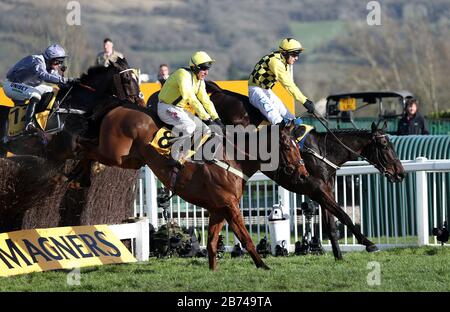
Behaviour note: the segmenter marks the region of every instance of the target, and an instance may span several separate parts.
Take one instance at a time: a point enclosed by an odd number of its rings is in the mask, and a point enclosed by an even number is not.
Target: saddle
[[[172,131],[173,126],[165,123],[160,119],[157,112],[158,108],[158,102],[156,96],[156,102],[154,99],[150,99],[147,109],[142,108],[143,112],[144,111],[152,118],[159,129],[154,136],[150,144],[159,153],[164,156],[170,157],[172,141],[175,137]],[[187,152],[186,159],[190,159],[211,136],[209,134],[205,134],[200,140],[195,150],[194,146],[194,142],[192,143],[191,150]]]
[[[299,124],[298,126],[297,124],[293,131],[293,135],[298,143],[301,150],[303,147],[307,136],[314,128],[313,126],[305,124]],[[295,119],[298,120],[299,118]],[[301,118],[300,121],[301,123]]]
[[[14,106],[9,111],[8,117],[9,121],[8,136],[13,139],[21,135],[25,129],[25,116],[29,99],[24,101],[14,101]],[[35,118],[37,122],[37,126],[43,131],[47,130],[47,126],[49,114],[55,103],[56,98],[59,90],[54,88],[54,92],[50,93],[45,93],[36,107]]]
[[[271,124],[262,113],[256,107],[251,104],[247,96],[227,90],[219,88],[223,93],[236,98],[240,100],[244,104],[245,109],[248,113],[250,120],[251,124],[257,125],[257,128],[260,129],[265,125]],[[309,132],[314,129],[314,127],[303,123],[302,119],[298,117],[295,121],[296,126],[293,132],[294,137],[299,144],[300,148],[302,148],[305,140]],[[214,83],[209,82],[206,84],[214,85]]]

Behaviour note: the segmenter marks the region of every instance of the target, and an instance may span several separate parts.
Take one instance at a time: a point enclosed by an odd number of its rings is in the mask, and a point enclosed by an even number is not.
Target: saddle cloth
[[[150,104],[148,111],[150,115],[155,122],[159,129],[154,136],[152,140],[149,144],[159,153],[164,156],[169,157],[171,152],[172,141],[176,138],[173,134],[172,131],[173,126],[165,123],[160,119],[157,113],[157,108],[158,102]],[[192,144],[190,149],[187,153],[185,159],[190,159],[211,136],[211,135],[207,133],[202,136],[198,144]]]
[[[9,120],[8,137],[14,137],[20,135],[24,131],[25,127],[25,116],[29,100],[24,101],[14,101],[14,107],[10,108],[8,116]],[[35,118],[38,124],[42,130],[46,130],[48,116],[55,102],[59,89],[55,88],[51,96],[43,97],[38,105],[37,104]]]
[[[310,131],[314,129],[314,127],[310,125],[304,124],[300,124],[302,125],[296,126],[296,129],[292,132],[294,132],[294,136],[299,145],[299,148],[302,149],[307,136],[310,132]]]

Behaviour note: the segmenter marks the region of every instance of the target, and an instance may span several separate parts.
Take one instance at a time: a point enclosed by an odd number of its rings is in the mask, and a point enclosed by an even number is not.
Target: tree
[[[447,104],[447,100],[450,95],[445,78],[450,69],[450,47],[448,43],[449,35],[445,27],[441,27],[428,17],[426,8],[422,6],[417,7],[412,5],[404,7],[404,18],[400,20],[391,18],[387,15],[383,19],[383,25],[370,27],[366,24],[359,24],[351,28],[339,49],[358,62],[360,66],[353,67],[348,74],[349,82],[360,90],[389,89],[397,90],[406,89],[412,91],[421,101],[425,109],[437,111]]]

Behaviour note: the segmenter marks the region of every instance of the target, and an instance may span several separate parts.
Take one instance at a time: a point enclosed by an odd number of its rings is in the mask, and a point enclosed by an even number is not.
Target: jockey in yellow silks
[[[288,69],[288,65],[293,65],[298,59],[300,53],[304,50],[300,42],[291,38],[285,38],[280,42],[279,50],[266,55],[255,65],[254,69],[250,75],[248,82],[249,100],[252,105],[259,109],[271,124],[278,124],[285,120],[292,120],[294,117],[279,98],[275,94],[272,89],[278,80],[288,92],[293,96],[295,100],[301,102],[310,113],[314,112],[314,103],[303,94],[295,84]]]
[[[210,68],[215,61],[205,51],[197,51],[191,57],[189,63],[189,68],[180,68],[171,74],[163,86],[159,94],[158,115],[163,122],[173,126],[173,132],[177,137],[172,148],[171,155],[175,161],[174,166],[180,168],[184,160],[184,153],[177,147],[176,141],[181,140],[185,142],[189,142],[194,131],[209,131],[207,125],[216,124],[223,127],[215,108],[206,91],[204,79],[208,74]]]

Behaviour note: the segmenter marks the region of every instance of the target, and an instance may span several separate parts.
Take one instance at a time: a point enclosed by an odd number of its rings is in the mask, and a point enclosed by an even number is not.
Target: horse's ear
[[[371,128],[372,132],[375,132],[377,129],[377,124],[376,126],[375,122],[372,122]]]
[[[383,126],[381,129],[383,131],[385,131],[387,128],[387,123],[385,120]]]
[[[128,66],[129,68],[128,63],[125,57],[118,57],[117,62],[119,66],[128,68]]]

